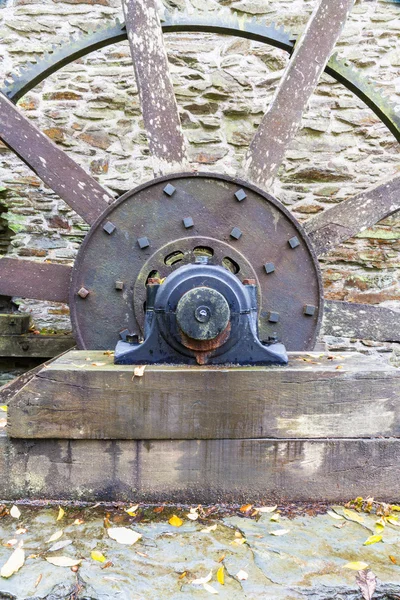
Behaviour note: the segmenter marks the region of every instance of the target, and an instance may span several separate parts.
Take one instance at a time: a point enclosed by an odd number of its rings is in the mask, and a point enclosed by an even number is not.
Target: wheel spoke
[[[357,195],[345,200],[306,222],[304,226],[312,242],[317,255],[323,255],[344,241],[378,222],[394,212],[400,209],[400,176],[395,176],[376,186]]]
[[[13,103],[0,93],[0,138],[54,191],[74,210],[90,224],[97,219],[113,200],[103,187],[99,184],[49,139],[18,110]]]
[[[0,294],[8,296],[16,296],[24,298],[62,302],[68,302],[68,296],[71,272],[71,267],[64,265],[48,263],[40,263],[31,261],[7,258],[2,258],[0,261]]]
[[[374,305],[362,304],[327,300],[324,309],[323,335],[331,335],[339,337],[346,337],[380,341],[385,341],[400,342],[400,312],[392,310],[388,308]]]
[[[187,168],[185,144],[181,128],[178,109],[169,72],[168,61],[164,45],[162,32],[156,8],[155,0],[124,0],[123,4],[125,15],[127,32],[131,50],[139,92],[145,126],[148,135],[150,151],[153,157],[154,171],[157,176],[175,171],[181,171]]]
[[[303,113],[325,67],[355,0],[321,0],[314,11],[304,32],[295,47],[294,52],[269,108],[262,121],[251,143],[244,165],[247,178],[266,189],[270,186],[281,164],[286,150],[293,139],[300,125]]]

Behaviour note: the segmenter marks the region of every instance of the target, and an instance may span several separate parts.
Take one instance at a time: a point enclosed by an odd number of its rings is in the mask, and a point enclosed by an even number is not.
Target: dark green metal
[[[30,90],[46,78],[68,64],[98,49],[127,39],[125,25],[117,20],[112,24],[98,29],[88,34],[72,38],[69,44],[58,48],[54,47],[51,53],[26,67],[18,74],[12,75],[12,81],[6,83],[1,91],[15,103]],[[269,26],[265,26],[256,19],[250,19],[233,14],[208,17],[201,15],[188,16],[182,13],[167,14],[162,26],[163,33],[178,32],[201,32],[236,36],[270,45],[281,49],[291,54],[295,44],[295,37],[273,23]],[[400,118],[391,102],[364,77],[344,61],[333,55],[329,61],[325,72],[343,85],[357,96],[371,109],[400,143]]]

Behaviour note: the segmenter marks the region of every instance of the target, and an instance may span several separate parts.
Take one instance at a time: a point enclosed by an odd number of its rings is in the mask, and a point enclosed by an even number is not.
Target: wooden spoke
[[[54,301],[59,302],[68,302],[69,285],[72,267],[58,264],[33,262],[33,261],[5,258],[0,259],[0,295],[15,296],[25,298]]]
[[[54,191],[74,210],[90,224],[98,218],[113,200],[103,187],[99,184],[59,148],[18,110],[13,103],[0,93],[0,138]]]
[[[282,162],[285,152],[300,126],[302,115],[324,69],[355,0],[320,0],[309,21],[304,33],[296,44],[294,52],[270,106],[261,123],[251,143],[245,162],[245,176],[266,190],[271,184]]]
[[[177,105],[170,76],[166,52],[164,47],[162,31],[157,13],[155,0],[123,0],[123,6],[125,14],[127,32],[131,50],[139,92],[145,126],[148,135],[150,150],[152,154],[155,174],[160,175],[176,171],[182,171],[187,169],[185,144],[181,128]]]
[[[387,179],[382,183],[342,202],[323,212],[306,222],[304,226],[312,241],[317,255],[323,255],[342,242],[373,225],[392,213],[400,209],[400,175]]]
[[[325,301],[324,313],[323,330],[324,335],[340,336],[370,340],[400,342],[400,312],[392,310],[388,308],[374,305],[332,301]]]

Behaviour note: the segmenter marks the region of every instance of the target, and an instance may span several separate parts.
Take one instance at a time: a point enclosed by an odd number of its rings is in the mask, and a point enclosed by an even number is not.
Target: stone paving
[[[268,512],[255,512],[253,507],[214,509],[167,507],[133,507],[129,515],[123,506],[111,509],[102,506],[81,508],[64,507],[65,515],[56,507],[33,507],[22,505],[12,511],[18,518],[7,515],[8,505],[0,521],[0,567],[4,565],[22,541],[26,560],[18,572],[8,578],[0,577],[0,599],[37,600],[92,599],[147,600],[201,598],[217,595],[222,599],[357,600],[363,598],[356,580],[361,569],[370,569],[372,579],[377,578],[376,591],[363,597],[378,600],[395,600],[400,598],[400,529],[393,515],[383,526],[375,525],[380,516],[337,507],[326,513],[325,508],[309,511],[295,509],[289,515],[285,507]],[[143,536],[131,545],[123,544],[109,537],[115,529],[124,535],[134,532]],[[72,567],[55,566],[46,560],[61,556],[80,563]],[[373,535],[382,535],[382,540],[368,545],[363,544]]]

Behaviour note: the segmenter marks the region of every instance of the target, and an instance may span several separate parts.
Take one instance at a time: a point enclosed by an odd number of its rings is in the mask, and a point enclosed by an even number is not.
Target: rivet
[[[121,339],[121,340],[126,341],[126,337],[131,334],[130,333],[129,329],[125,329],[120,332],[119,331],[119,335]]]
[[[235,194],[236,199],[240,202],[247,198],[247,196],[244,190],[243,189],[239,189]]]
[[[237,227],[234,227],[230,233],[230,236],[233,238],[238,240],[242,235],[242,231]]]
[[[90,292],[85,288],[83,286],[82,289],[81,287],[77,293],[82,299],[86,299]]]
[[[172,184],[168,183],[164,189],[165,190],[163,190],[166,195],[171,196],[175,193],[176,189]]]
[[[194,226],[194,222],[192,218],[191,217],[187,217],[183,219],[183,222],[184,226],[186,229],[190,228]]]
[[[267,274],[271,274],[272,273],[275,271],[275,265],[272,263],[266,263],[265,265],[264,263],[264,268]]]
[[[269,322],[273,323],[277,323],[278,322],[280,317],[278,312],[270,312],[268,318]]]
[[[316,307],[312,305],[305,305],[304,308],[304,315],[309,316],[314,316],[314,315],[316,311]]]
[[[301,244],[296,236],[292,238],[291,237],[288,242],[291,248],[293,249],[299,246]]]
[[[141,249],[144,249],[150,246],[150,243],[147,237],[140,237],[142,238],[138,238],[137,241],[138,244]]]
[[[115,281],[115,289],[118,290],[123,290],[124,286],[124,282],[122,281]]]
[[[110,235],[115,231],[116,227],[112,222],[108,221],[103,225],[103,230]]]

